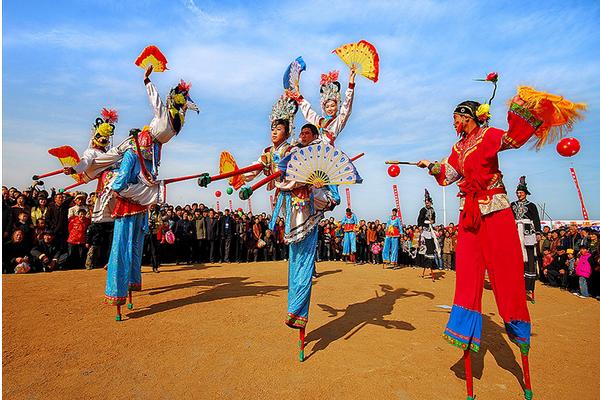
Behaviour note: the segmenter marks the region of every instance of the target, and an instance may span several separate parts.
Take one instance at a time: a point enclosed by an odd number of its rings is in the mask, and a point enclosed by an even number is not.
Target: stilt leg
[[[305,328],[301,328],[299,331],[299,341],[300,357],[300,361],[303,362],[304,360],[304,356],[305,336]]]
[[[117,312],[115,318],[116,321],[120,321],[122,320],[121,311],[121,306],[119,305],[115,306],[117,307]]]
[[[132,309],[133,309],[132,292],[130,289],[128,295],[129,303],[127,304],[127,308],[131,310]]]
[[[532,300],[530,300],[532,304],[535,304],[535,298],[534,291],[531,291],[530,294],[530,299]]]
[[[525,387],[524,396],[526,400],[532,400],[533,398],[533,394],[532,390],[531,383],[529,368],[528,355],[522,354],[523,374],[524,375]]]
[[[470,350],[465,350],[463,358],[464,362],[465,376],[466,380],[467,392],[467,400],[474,400],[473,391],[473,381],[471,365]]]

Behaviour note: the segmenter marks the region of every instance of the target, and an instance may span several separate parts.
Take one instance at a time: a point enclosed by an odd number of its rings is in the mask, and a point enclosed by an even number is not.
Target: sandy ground
[[[126,310],[123,322],[114,321],[114,308],[102,304],[105,270],[69,271],[46,274],[3,276],[2,393],[5,399],[182,399],[186,398],[263,399],[300,398],[315,399],[465,399],[461,351],[449,345],[440,337],[449,313],[439,305],[451,305],[455,274],[449,271],[436,283],[420,278],[420,270],[410,268],[394,271],[375,266],[357,266],[331,262],[317,264],[321,277],[315,281],[307,333],[307,361],[298,362],[297,333],[283,324],[287,302],[285,262],[269,263],[180,266],[165,266],[158,275],[144,267],[144,290],[134,298],[135,310]],[[529,306],[533,320],[533,347],[530,355],[534,393],[536,399],[595,399],[600,392],[597,363],[600,358],[600,301],[581,299],[555,289],[538,286],[536,305]],[[522,399],[518,349],[507,340],[490,290],[484,290],[483,346],[474,359],[475,392],[480,399]]]

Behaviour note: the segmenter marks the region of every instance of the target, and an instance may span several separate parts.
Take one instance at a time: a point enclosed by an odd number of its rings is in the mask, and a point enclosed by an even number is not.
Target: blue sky
[[[473,80],[496,70],[500,75],[499,89],[492,108],[492,125],[506,128],[506,102],[522,84],[563,95],[569,99],[588,103],[589,111],[572,133],[583,145],[579,154],[569,159],[559,157],[553,145],[536,152],[527,148],[503,153],[500,161],[508,191],[512,194],[520,175],[526,175],[535,203],[545,203],[547,213],[554,219],[581,219],[578,197],[567,168],[576,167],[590,217],[600,219],[600,179],[598,173],[600,110],[600,4],[596,2],[547,1],[543,2],[401,1],[234,2],[216,1],[3,1],[3,64],[2,177],[4,185],[28,186],[32,174],[58,168],[58,162],[46,153],[48,148],[69,144],[81,153],[88,143],[90,126],[102,107],[118,108],[120,116],[115,138],[120,141],[131,128],[146,125],[152,117],[142,82],[143,71],[132,63],[146,44],[157,44],[169,60],[169,71],[151,76],[163,95],[181,78],[193,82],[191,94],[202,110],[200,115],[189,114],[181,134],[164,147],[161,174],[163,178],[208,171],[217,172],[219,151],[229,150],[242,166],[253,161],[269,143],[269,112],[272,104],[281,93],[281,77],[289,62],[301,54],[308,65],[300,83],[304,96],[317,106],[319,74],[338,68],[343,86],[347,84],[347,67],[330,51],[342,44],[365,39],[376,45],[380,56],[380,80],[376,84],[358,77],[353,113],[336,145],[351,155],[363,151],[367,154],[357,164],[365,183],[352,187],[352,205],[360,218],[384,218],[393,204],[392,183],[398,184],[405,221],[414,221],[422,203],[424,187],[429,189],[441,217],[442,190],[423,170],[405,166],[397,179],[388,178],[383,160],[439,159],[447,155],[455,139],[451,123],[453,107],[466,98],[483,101],[490,97],[490,86]],[[226,191],[224,182],[201,189],[192,181],[170,185],[168,195],[169,203],[200,202],[215,204],[214,190]],[[448,222],[457,220],[456,186],[446,189]],[[254,211],[267,211],[268,196],[263,189],[252,196]],[[71,183],[66,176],[45,179],[47,187],[61,187]],[[237,196],[222,195],[221,205],[232,198],[235,208],[243,205]],[[296,127],[305,122],[299,113]],[[333,215],[341,215],[341,206]]]

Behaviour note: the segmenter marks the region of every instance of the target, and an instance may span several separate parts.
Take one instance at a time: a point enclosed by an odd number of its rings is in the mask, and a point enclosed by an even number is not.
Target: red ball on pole
[[[221,193],[222,195],[221,191],[216,190],[218,191],[215,192],[215,196],[218,197],[216,198],[221,197]]]
[[[575,138],[570,137],[568,138],[564,138],[558,142],[556,147],[557,151],[561,156],[566,157],[570,157],[578,153],[581,147],[579,141]]]
[[[394,164],[389,166],[387,171],[389,176],[392,177],[397,177],[400,173],[400,167],[397,165]]]

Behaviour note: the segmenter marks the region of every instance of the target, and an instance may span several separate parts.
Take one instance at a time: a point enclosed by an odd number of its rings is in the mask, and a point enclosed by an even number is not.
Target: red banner
[[[346,187],[346,194],[347,204],[347,208],[351,208],[351,204],[350,189],[349,187]]]
[[[251,200],[252,199],[248,198],[248,209],[250,213],[252,213],[252,209]]]
[[[233,210],[233,204],[231,198],[229,201],[229,208],[232,212]]]
[[[395,203],[396,207],[398,210],[398,216],[400,220],[401,224],[402,222],[402,215],[401,210],[399,197],[397,185],[395,184],[393,184],[393,190]]]
[[[269,196],[270,200],[270,203],[272,212],[274,211],[275,203],[274,204],[274,199],[273,195],[271,195]]]
[[[218,200],[217,199],[216,206],[216,211],[219,212],[220,210],[220,204]]]
[[[575,171],[573,167],[570,168],[571,175],[572,177],[577,190],[581,205],[581,209],[583,218],[583,220],[589,220],[588,214],[585,206],[584,201],[582,194]]]

